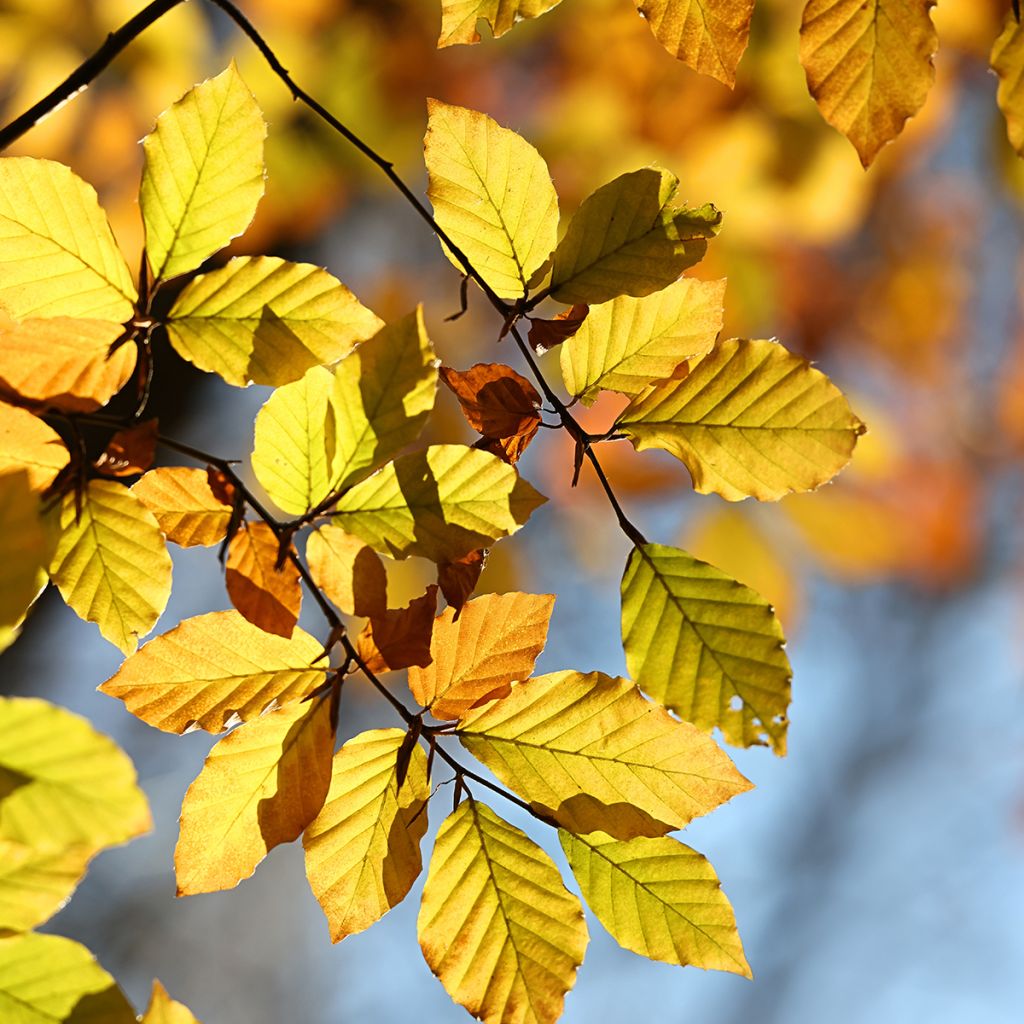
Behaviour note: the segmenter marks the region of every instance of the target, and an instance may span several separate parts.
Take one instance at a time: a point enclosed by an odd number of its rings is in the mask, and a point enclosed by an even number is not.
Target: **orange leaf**
[[[438,580],[443,596],[454,612],[456,621],[463,607],[475,589],[486,562],[486,549],[479,549],[470,552],[458,560],[438,563]]]
[[[529,343],[536,352],[543,353],[571,338],[581,327],[589,311],[589,306],[581,303],[563,311],[551,319],[532,318],[528,336]]]
[[[267,524],[260,522],[246,522],[229,543],[226,567],[226,587],[233,605],[250,622],[267,632],[289,638],[296,624],[301,606],[302,596],[298,573],[288,561],[277,569],[279,546],[277,537]]]
[[[58,474],[69,462],[69,453],[60,436],[39,418],[25,410],[0,402],[0,472],[19,468],[27,471],[30,489],[42,491],[52,483]]]
[[[436,609],[438,586],[429,584],[424,595],[411,601],[406,608],[386,611],[383,615],[372,617],[357,639],[357,652],[368,668],[375,673],[428,665],[431,659],[431,637]]]
[[[146,472],[132,487],[132,491],[155,516],[162,532],[171,541],[185,547],[216,545],[225,537],[232,510],[221,502],[211,489],[206,471],[194,468],[176,467],[163,467]]]
[[[123,477],[141,474],[148,470],[154,459],[158,433],[158,420],[154,418],[115,433],[95,464],[98,471],[104,475],[114,477]]]
[[[360,540],[331,525],[323,525],[307,539],[306,554],[310,571],[315,581],[331,601],[344,613],[364,617],[385,614],[387,609],[387,579],[383,563],[377,554]]]

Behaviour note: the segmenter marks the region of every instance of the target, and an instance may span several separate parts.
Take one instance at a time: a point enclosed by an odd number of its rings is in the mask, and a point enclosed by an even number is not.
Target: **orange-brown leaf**
[[[69,453],[60,436],[39,418],[25,410],[0,402],[0,473],[12,469],[23,469],[28,473],[29,487],[39,492],[49,486],[63,467],[69,462]]]
[[[589,306],[585,304],[576,304],[556,315],[553,319],[532,318],[528,336],[529,343],[536,352],[543,353],[574,336],[582,325],[589,311]]]
[[[278,569],[279,542],[273,531],[265,522],[246,522],[229,543],[226,567],[226,588],[233,605],[250,622],[267,632],[290,638],[297,621],[301,606],[302,595],[298,572],[288,560]]]
[[[141,474],[150,468],[154,459],[158,434],[158,422],[155,418],[143,422],[114,434],[104,451],[96,461],[96,469],[104,475],[114,477],[125,477]]]
[[[224,539],[231,516],[231,509],[220,501],[211,489],[206,471],[197,468],[175,467],[163,467],[146,472],[132,487],[132,491],[155,516],[160,527],[168,540],[185,547],[215,545]]]
[[[357,639],[357,651],[368,668],[375,673],[430,664],[431,655],[431,638],[436,610],[438,586],[430,585],[422,596],[411,601],[406,608],[386,611],[383,615],[371,618]]]
[[[462,609],[475,589],[486,562],[486,549],[477,549],[457,560],[438,563],[438,582],[441,592],[449,606],[453,609],[456,621]]]
[[[307,539],[306,554],[310,571],[315,581],[331,601],[344,613],[364,617],[384,615],[387,609],[387,577],[380,556],[360,540],[331,525],[323,525]]]

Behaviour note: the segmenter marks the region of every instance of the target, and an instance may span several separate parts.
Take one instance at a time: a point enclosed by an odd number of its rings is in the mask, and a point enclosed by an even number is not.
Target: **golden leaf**
[[[186,547],[216,545],[224,539],[231,517],[231,508],[220,500],[211,488],[207,471],[195,468],[175,467],[160,467],[144,474],[132,487],[132,491],[154,515],[162,531],[170,541]]]
[[[244,617],[264,631],[284,637],[291,637],[301,609],[302,591],[298,571],[289,560],[277,567],[280,547],[279,540],[270,526],[262,522],[246,522],[230,541],[227,554],[225,580],[227,591],[233,605]]]

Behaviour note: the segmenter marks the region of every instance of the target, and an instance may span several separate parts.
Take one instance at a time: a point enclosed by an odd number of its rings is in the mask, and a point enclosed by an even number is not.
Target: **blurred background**
[[[1024,999],[1024,480],[1024,320],[1021,304],[1024,167],[1008,146],[986,59],[1010,0],[943,0],[933,13],[941,38],[936,84],[924,109],[865,174],[851,145],[821,121],[797,63],[801,0],[760,0],[735,92],[668,57],[627,0],[570,0],[498,41],[437,51],[440,0],[246,0],[241,4],[299,82],[425,190],[421,143],[427,95],[483,110],[530,139],[548,160],[565,213],[611,176],[655,161],[679,175],[685,200],[718,204],[726,225],[696,275],[727,278],[727,333],[776,337],[816,362],[840,384],[870,428],[850,468],[829,488],[766,506],[694,496],[681,464],[613,444],[601,456],[630,513],[650,539],[683,546],[766,594],[780,611],[795,672],[788,758],[759,750],[734,752],[755,788],[681,835],[711,859],[733,904],[756,981],[654,964],[619,949],[591,918],[592,943],[565,1012],[565,1022],[1018,1022]],[[118,667],[119,653],[48,594],[0,665],[0,693],[41,695],[85,715],[132,754],[155,811],[153,834],[99,857],[71,903],[46,928],[84,941],[141,1006],[156,975],[207,1024],[298,1021],[455,1022],[468,1019],[428,973],[415,941],[418,890],[372,930],[332,948],[296,846],[280,848],[236,891],[175,901],[172,862],[180,801],[212,741],[207,735],[173,737],[142,725],[94,688]],[[194,0],[147,31],[98,83],[24,138],[15,152],[61,159],[96,186],[128,254],[142,246],[137,194],[141,138],[167,104],[234,58],[270,120],[268,191],[253,228],[231,251],[276,254],[326,265],[386,320],[424,302],[433,341],[446,365],[517,358],[495,344],[500,325],[477,293],[461,321],[444,322],[459,306],[459,280],[432,237],[368,164],[300,109],[226,20]],[[494,549],[479,590],[558,593],[543,669],[623,671],[617,593],[627,548],[590,476],[571,490],[572,451],[559,432],[543,432],[519,467],[551,500],[519,535]],[[143,3],[139,0],[0,0],[0,122],[8,121],[60,80]],[[163,431],[227,457],[247,458],[264,389],[237,390],[194,371],[158,344],[155,406]],[[218,564],[209,551],[175,549],[175,593],[158,629],[228,604]],[[355,684],[345,690],[343,735],[393,722],[377,696]],[[443,391],[428,440],[469,440],[454,399]],[[391,595],[401,604],[422,590],[429,565],[392,564]],[[564,864],[552,835],[510,814]],[[449,804],[444,790],[431,808],[434,829]],[[613,414],[595,406],[595,430]],[[323,633],[314,608],[304,625]],[[544,367],[558,381],[557,354]]]

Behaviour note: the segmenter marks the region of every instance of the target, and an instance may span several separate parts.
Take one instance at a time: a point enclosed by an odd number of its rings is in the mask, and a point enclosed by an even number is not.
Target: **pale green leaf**
[[[1024,155],[1024,29],[1012,12],[1007,12],[1005,24],[1002,32],[994,44],[990,59],[991,66],[999,79],[997,102],[1006,120],[1008,137],[1015,151],[1020,155]]]
[[[0,933],[7,931],[26,931],[46,921],[64,905],[85,873],[94,850],[91,846],[75,845],[51,849],[34,847],[0,837]]]
[[[49,542],[40,517],[39,496],[31,489],[29,474],[23,470],[0,472],[0,628],[13,628],[19,625],[40,590],[39,575],[49,561]]]
[[[538,17],[555,7],[562,0],[441,0],[442,22],[440,37],[437,44],[439,48],[457,44],[472,44],[480,41],[477,25],[480,20],[486,21],[494,38],[499,38],[507,32],[519,21]]]

